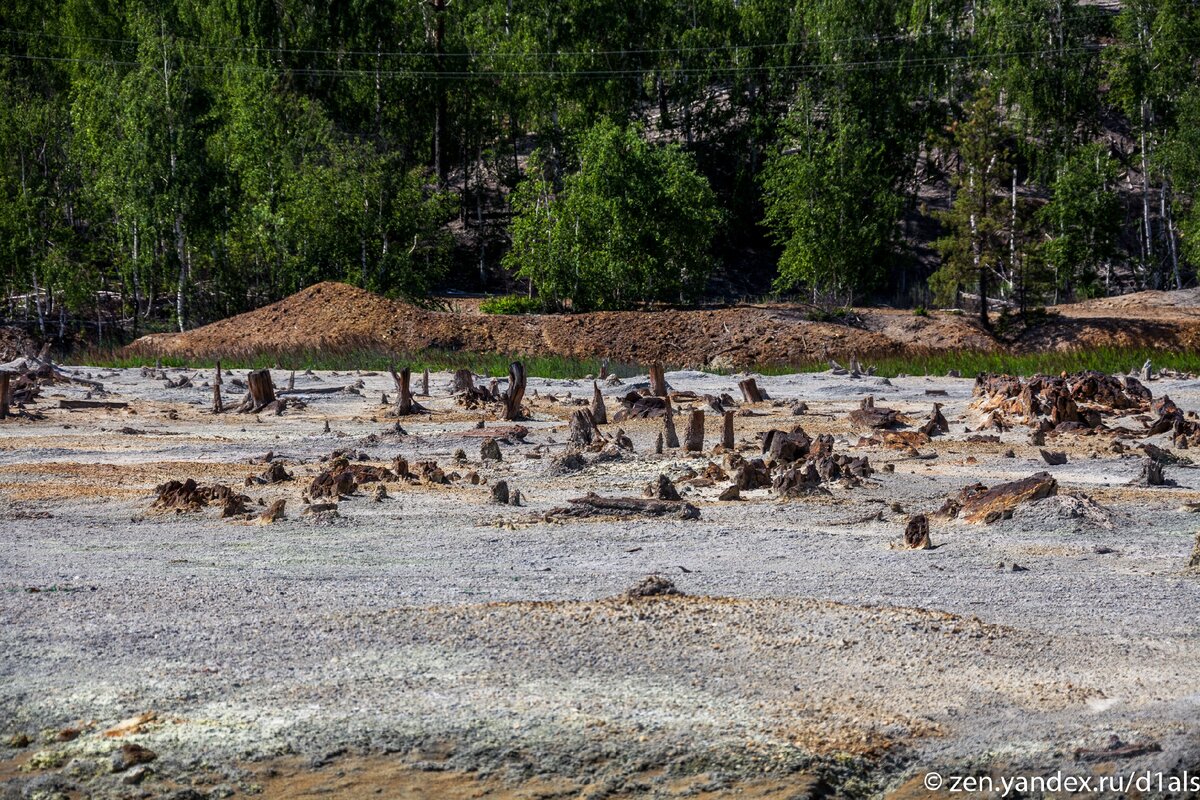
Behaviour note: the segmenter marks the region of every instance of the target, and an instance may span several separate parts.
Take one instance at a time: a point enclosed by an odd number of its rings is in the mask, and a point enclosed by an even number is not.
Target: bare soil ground
[[[799,375],[759,379],[775,400],[737,406],[735,452],[755,458],[764,431],[801,425],[810,436],[831,435],[835,453],[868,458],[875,472],[788,498],[767,487],[719,500],[731,478],[708,479],[729,455],[711,450],[721,426],[710,412],[704,453],[652,452],[661,420],[637,419],[601,426],[610,439],[623,427],[633,447],[584,451],[582,465],[563,469],[568,417],[592,391],[591,382],[530,379],[525,436],[507,435],[494,407],[464,410],[447,392],[448,375],[434,375],[431,414],[392,419],[379,401],[392,379],[371,373],[297,375],[298,400],[280,416],[208,412],[210,376],[172,369],[167,378],[193,377],[187,389],[135,370],[82,370],[126,409],[69,411],[54,406],[96,390],[57,383],[34,405],[46,418],[0,421],[0,637],[0,796],[11,797],[721,797],[914,796],[926,770],[980,774],[1087,774],[1200,768],[1196,690],[1200,677],[1200,582],[1188,564],[1195,537],[1200,474],[1177,449],[1164,486],[1132,486],[1144,463],[1138,444],[1173,445],[1168,434],[1148,436],[1145,408],[1105,416],[1104,430],[1049,433],[1046,448],[1067,454],[1067,463],[1048,467],[1024,424],[981,433],[970,380]],[[374,503],[374,482],[332,501],[334,512],[304,514],[308,487],[339,448],[366,467],[435,460],[453,478],[446,485],[386,478],[386,498]],[[572,517],[554,511],[587,492],[635,498],[662,473],[699,512],[699,519]],[[1048,470],[1058,493],[1016,507],[1009,518],[978,524],[934,514],[968,484],[998,485]],[[158,484],[190,477],[247,494],[250,513],[222,519],[220,502],[191,512],[153,509]],[[900,433],[912,434],[941,401],[950,433],[912,446],[851,426],[849,415],[867,394],[903,415]],[[677,371],[666,376],[675,390],[736,394],[736,377]],[[1200,406],[1200,381],[1160,379],[1148,385],[1188,409]],[[623,593],[649,573],[669,577],[683,595],[631,599]],[[904,549],[905,526],[928,513],[932,549]],[[523,492],[524,506],[497,505],[491,490],[501,479]],[[269,450],[295,480],[259,485]],[[610,415],[641,380],[603,386]],[[141,767],[113,763],[133,743],[155,754]],[[498,437],[503,461],[482,461],[480,442],[489,429]],[[285,501],[285,518],[263,525],[257,516],[276,499]],[[689,407],[704,405],[680,395],[678,425]]]
[[[744,368],[764,364],[798,364],[826,358],[947,350],[1036,349],[1110,345],[1193,347],[1200,343],[1200,314],[1196,314],[1194,294],[1154,293],[1056,308],[1047,322],[1025,332],[1015,341],[1004,345],[979,328],[972,317],[940,311],[919,317],[907,310],[855,309],[847,322],[812,322],[804,309],[785,305],[747,306],[707,310],[667,310],[652,312],[603,312],[567,315],[493,316],[478,314],[465,305],[453,312],[433,312],[399,303],[344,284],[321,283],[269,306],[185,333],[148,335],[131,344],[126,352],[145,356],[226,357],[252,354],[378,348],[414,353],[430,348],[587,359],[609,358],[620,363],[643,364],[655,361],[697,368]]]

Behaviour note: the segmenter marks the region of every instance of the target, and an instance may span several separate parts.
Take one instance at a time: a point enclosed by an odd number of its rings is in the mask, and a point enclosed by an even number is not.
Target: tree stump
[[[522,414],[521,405],[526,389],[526,378],[525,369],[522,363],[518,361],[510,363],[508,388],[502,399],[504,406],[503,419],[511,421],[524,419]]]
[[[931,544],[928,517],[924,514],[916,514],[907,523],[904,534],[905,545],[910,549],[931,549]]]
[[[582,448],[591,444],[597,437],[597,430],[590,412],[585,409],[577,409],[572,414],[569,421],[568,443],[572,446]]]
[[[425,368],[423,372],[422,381],[422,390],[421,395],[428,397],[429,395],[429,382],[430,376],[429,369]]]
[[[0,419],[5,419],[9,416],[10,396],[11,392],[10,387],[11,372],[7,371],[0,371]]]
[[[659,455],[663,454],[663,433],[664,432],[660,431],[657,436],[655,444],[655,448],[654,452]]]
[[[608,376],[608,371],[609,359],[603,358],[600,363],[600,370],[599,375],[600,379],[606,379]]]
[[[673,414],[673,408],[670,402],[668,401],[665,409],[664,422],[665,446],[671,448],[678,448],[680,444],[674,423]]]
[[[668,390],[664,372],[664,368],[661,362],[656,362],[650,365],[649,370],[650,390],[652,395],[665,398],[668,397]]]
[[[411,371],[409,367],[404,367],[398,375],[394,367],[389,366],[389,371],[394,381],[397,392],[396,406],[394,412],[396,416],[403,416],[424,412],[427,410],[414,400],[410,389]]]
[[[293,391],[295,387],[295,370],[292,370],[289,375],[288,386],[288,391]]]
[[[724,412],[723,425],[722,446],[727,451],[733,451],[735,445],[734,438],[734,420],[735,412],[730,410]]]
[[[697,409],[692,409],[685,433],[685,450],[693,452],[698,452],[703,450],[705,415],[703,410]]]
[[[218,360],[216,364],[215,374],[213,384],[213,396],[212,413],[219,414],[223,412],[223,403],[221,393],[222,382],[220,361]]]
[[[273,383],[269,368],[248,372],[247,380],[252,402],[252,411],[256,413],[260,411],[266,406],[276,400]]]
[[[608,420],[603,397],[598,387],[598,383],[593,381],[593,396],[591,410],[593,420],[596,425],[607,424]]]
[[[763,394],[757,386],[755,378],[747,378],[738,383],[739,389],[741,390],[744,401],[750,403],[758,403],[764,400]]]

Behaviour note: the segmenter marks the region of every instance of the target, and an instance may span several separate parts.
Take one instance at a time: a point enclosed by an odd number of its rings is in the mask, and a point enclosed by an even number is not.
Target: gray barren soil
[[[809,435],[833,434],[835,452],[868,457],[874,474],[788,500],[763,487],[720,502],[729,480],[703,481],[721,420],[710,412],[704,454],[653,454],[660,419],[619,422],[634,444],[611,458],[588,451],[578,472],[559,468],[573,400],[591,398],[592,382],[529,379],[527,436],[501,440],[501,462],[481,462],[479,420],[499,431],[494,409],[465,410],[448,395],[448,375],[433,375],[430,414],[391,420],[379,399],[394,388],[387,374],[296,375],[298,389],[362,384],[359,393],[304,394],[280,416],[208,412],[211,374],[194,375],[194,387],[175,389],[137,371],[83,369],[128,409],[53,409],[59,398],[83,398],[86,388],[62,383],[42,390],[43,419],[0,422],[0,780],[10,797],[356,796],[373,778],[384,796],[699,797],[917,794],[925,771],[1088,774],[1135,769],[1200,770],[1200,580],[1187,570],[1200,517],[1183,509],[1200,499],[1200,469],[1168,464],[1169,486],[1133,487],[1145,459],[1141,451],[1113,452],[1111,434],[1067,433],[1047,438],[1069,461],[1048,467],[1023,424],[997,433],[1000,442],[966,442],[974,418],[971,380],[800,375],[757,379],[774,399],[735,419],[738,450],[754,458],[762,430],[802,425]],[[333,513],[304,514],[303,495],[334,449],[361,451],[370,465],[433,460],[464,477],[444,485],[388,479],[383,501],[366,482]],[[1057,495],[1018,505],[1010,517],[986,524],[932,515],[967,484],[1011,482],[1045,470],[1057,481]],[[661,473],[669,476],[700,519],[543,517],[585,493],[636,498]],[[911,451],[861,440],[846,418],[868,394],[920,425],[940,401],[951,431]],[[157,484],[189,478],[228,485],[252,498],[249,517],[221,518],[220,502],[190,513],[153,509]],[[676,390],[737,395],[737,378],[682,371],[666,375]],[[1188,409],[1200,408],[1200,381],[1160,379],[1146,387]],[[625,591],[652,572],[670,578],[683,596],[624,598]],[[932,549],[903,548],[905,524],[916,513],[929,513]],[[245,486],[269,450],[296,480]],[[494,503],[491,488],[502,479],[524,495],[521,507]],[[603,388],[610,418],[639,378]],[[145,766],[117,763],[134,743],[155,754]],[[286,517],[263,525],[255,517],[280,498]],[[1122,440],[1171,447],[1168,434]],[[1144,423],[1126,415],[1104,420],[1140,430]]]

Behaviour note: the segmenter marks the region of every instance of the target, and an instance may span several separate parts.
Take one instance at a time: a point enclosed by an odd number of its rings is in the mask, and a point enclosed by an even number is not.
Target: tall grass
[[[1095,370],[1106,373],[1122,373],[1139,368],[1149,358],[1156,368],[1167,368],[1181,372],[1200,373],[1200,352],[1143,348],[1103,347],[1099,348],[1031,353],[960,351],[933,351],[917,354],[860,357],[862,364],[875,367],[875,374],[886,378],[901,375],[944,375],[955,369],[965,378],[988,372],[1027,375]],[[414,370],[449,371],[465,368],[481,375],[501,377],[507,374],[510,361],[521,360],[530,376],[560,379],[575,379],[599,373],[600,359],[581,359],[559,356],[524,356],[451,350],[428,350],[417,353],[392,353],[372,348],[358,348],[343,352],[317,350],[272,354],[251,354],[221,358],[224,367],[234,369],[260,369],[353,371],[385,371],[389,365],[407,366]],[[148,356],[128,356],[113,350],[91,350],[72,354],[67,361],[98,367],[132,367],[153,366],[159,359]],[[805,360],[796,362],[760,364],[744,371],[772,375],[828,371],[828,361]],[[170,356],[161,358],[162,366],[210,369],[216,364],[214,358]],[[608,371],[623,378],[646,374],[645,365],[610,362]]]
[[[343,352],[335,352],[328,350],[304,350],[278,354],[264,353],[221,357],[223,369],[264,369],[335,371],[386,371],[389,366],[408,367],[414,371],[450,371],[466,368],[480,375],[499,377],[507,375],[510,362],[520,359],[530,376],[565,379],[599,374],[601,359],[587,360],[557,356],[514,356],[506,354],[447,350],[427,350],[416,353],[393,353],[377,349],[358,348]],[[163,367],[185,367],[195,369],[213,369],[216,358],[202,357],[125,355],[115,350],[89,350],[70,355],[69,362],[104,368],[137,368],[161,363]],[[607,369],[622,378],[646,373],[645,369],[638,365],[610,362]]]
[[[931,351],[926,353],[859,358],[864,365],[875,367],[875,374],[886,377],[901,375],[945,375],[954,369],[966,378],[982,373],[997,373],[1021,375],[1070,373],[1086,370],[1093,370],[1110,374],[1123,373],[1140,368],[1148,358],[1156,369],[1166,368],[1182,372],[1200,373],[1200,353],[1186,350],[1164,350],[1149,348],[1102,347],[1096,348],[1026,353],[963,351]],[[755,371],[771,375],[828,370],[828,362],[809,362],[796,364],[769,364],[756,367]]]

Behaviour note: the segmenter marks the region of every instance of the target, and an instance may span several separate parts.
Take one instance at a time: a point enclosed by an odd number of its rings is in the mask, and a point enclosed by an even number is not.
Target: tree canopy
[[[1071,0],[650,0],[634,3],[611,0],[361,0],[317,4],[278,0],[135,0],[119,3],[13,0],[0,11],[0,271],[8,297],[6,313],[55,336],[133,335],[147,329],[184,328],[262,304],[317,280],[335,279],[418,300],[443,289],[534,293],[550,308],[618,308],[769,291],[848,301],[1021,305],[1195,282],[1200,259],[1196,129],[1200,115],[1200,6],[1187,0],[1127,0],[1117,9]],[[983,98],[1001,135],[972,149]]]

